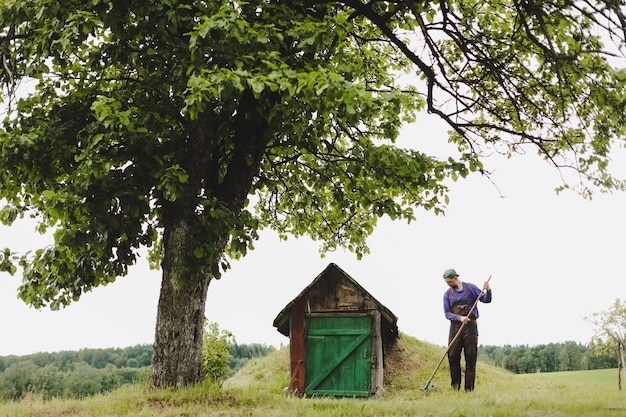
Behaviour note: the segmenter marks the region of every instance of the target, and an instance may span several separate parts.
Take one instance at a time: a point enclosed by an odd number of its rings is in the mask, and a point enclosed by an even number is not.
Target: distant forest
[[[123,385],[148,380],[153,350],[151,345],[138,345],[129,348],[85,349],[77,351],[66,351],[51,353],[38,353],[21,356],[0,356],[0,400],[19,400],[27,394],[39,395],[46,399],[55,398],[79,398],[110,391]],[[230,349],[231,358],[229,362],[230,375],[241,369],[249,359],[266,355],[275,348],[260,344],[233,344]]]
[[[555,343],[533,346],[504,346],[480,345],[478,355],[478,360],[519,374],[528,373],[601,369],[618,368],[617,353],[609,352],[605,349],[602,353],[592,349],[585,345],[571,341],[561,343]]]
[[[46,399],[53,398],[79,398],[113,390],[123,385],[148,380],[152,355],[152,345],[139,345],[127,348],[89,349],[51,353],[39,353],[22,356],[0,356],[0,400],[18,400],[28,394],[36,394]],[[597,354],[587,346],[573,342],[567,342],[533,346],[499,346],[481,345],[479,349],[479,361],[506,369],[514,373],[527,373],[617,368],[617,355],[613,353]],[[231,376],[251,359],[264,356],[275,348],[261,344],[233,344],[230,349],[231,358],[229,362],[229,367]]]

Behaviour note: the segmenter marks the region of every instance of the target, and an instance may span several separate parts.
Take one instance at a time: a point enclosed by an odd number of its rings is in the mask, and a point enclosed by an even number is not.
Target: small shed
[[[330,263],[311,283],[278,314],[273,323],[279,332],[290,338],[290,383],[288,389],[298,395],[350,396],[367,397],[371,395],[383,396],[384,354],[387,347],[395,342],[398,337],[397,317],[336,264]]]

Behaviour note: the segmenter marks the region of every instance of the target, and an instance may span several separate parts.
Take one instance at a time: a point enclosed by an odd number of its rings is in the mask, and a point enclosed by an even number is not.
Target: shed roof
[[[388,342],[394,340],[398,337],[397,318],[388,308],[381,303],[367,291],[355,280],[347,273],[334,263],[330,263],[319,275],[290,302],[283,309],[274,320],[273,325],[282,335],[289,336],[289,319],[292,308],[323,280],[330,279],[337,275],[330,273],[335,270],[360,292],[374,303],[381,314],[381,322],[383,330],[383,336]]]

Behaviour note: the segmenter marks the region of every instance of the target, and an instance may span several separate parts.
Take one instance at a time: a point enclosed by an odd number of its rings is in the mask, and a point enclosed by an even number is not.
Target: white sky
[[[371,254],[359,261],[350,253],[338,251],[320,259],[317,243],[302,238],[280,242],[272,231],[264,232],[255,249],[208,289],[207,318],[234,334],[238,343],[263,343],[276,346],[289,343],[272,325],[275,316],[332,261],[337,264],[398,316],[398,325],[401,331],[416,338],[441,345],[447,343],[447,323],[443,315],[442,296],[446,288],[441,272],[454,267],[464,280],[479,284],[492,275],[493,303],[479,305],[479,343],[498,345],[531,345],[572,340],[585,343],[590,340],[594,329],[582,318],[592,313],[608,309],[616,298],[624,298],[626,286],[623,273],[626,194],[597,195],[590,201],[572,193],[556,195],[552,189],[560,184],[557,171],[531,155],[521,158],[488,160],[487,168],[496,172],[493,178],[504,199],[489,181],[477,175],[453,184],[446,217],[417,210],[417,220],[411,223],[382,221],[370,240]],[[145,260],[132,269],[129,276],[84,295],[80,301],[61,311],[33,310],[17,299],[16,290],[21,278],[0,273],[0,355],[21,355],[37,352],[132,346],[138,344],[151,344],[153,340],[161,272],[148,270]],[[423,121],[404,128],[400,142],[424,150],[446,149],[445,131]],[[0,249],[8,246],[19,251],[38,248],[46,242],[27,224],[19,224],[9,229],[0,225]]]

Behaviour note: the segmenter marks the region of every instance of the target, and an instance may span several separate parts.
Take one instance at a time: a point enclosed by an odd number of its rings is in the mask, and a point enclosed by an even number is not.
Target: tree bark
[[[241,213],[254,178],[258,175],[260,164],[269,139],[265,117],[257,108],[258,104],[251,91],[246,91],[242,96],[234,119],[233,144],[224,177],[220,182],[215,178],[207,179],[206,172],[217,173],[223,171],[223,166],[212,166],[211,154],[221,152],[211,139],[211,118],[201,119],[191,125],[188,144],[185,148],[184,169],[190,174],[186,190],[181,199],[164,208],[163,226],[164,230],[163,242],[165,251],[162,266],[163,276],[158,307],[152,365],[151,387],[180,387],[198,382],[202,377],[202,349],[207,292],[212,277],[211,268],[216,266],[228,243],[228,233],[214,235],[213,250],[217,256],[205,265],[192,265],[187,262],[195,244],[193,236],[198,196],[203,187],[209,187],[209,194],[216,198],[236,216]],[[271,95],[270,106],[279,102],[279,96]]]
[[[191,226],[181,219],[167,230],[164,237],[166,250],[163,262],[163,275],[158,306],[152,364],[151,387],[180,387],[199,382],[202,376],[201,364],[206,298],[211,277],[206,274],[190,272],[184,265],[186,250],[192,244],[189,231]]]
[[[619,382],[618,382],[620,391],[622,388],[622,372],[624,372],[624,376],[626,377],[626,369],[624,366],[624,345],[626,344],[626,340],[621,340],[617,343],[619,343],[619,361],[618,359],[619,367],[618,371],[619,373]]]

